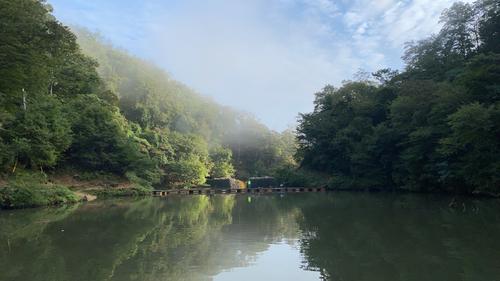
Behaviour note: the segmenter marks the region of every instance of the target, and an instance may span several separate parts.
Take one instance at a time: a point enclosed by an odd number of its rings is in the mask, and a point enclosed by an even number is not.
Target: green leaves
[[[487,56],[480,54],[472,58],[467,64],[467,66],[462,74],[458,76],[457,84],[465,85],[470,91],[471,100],[483,103],[491,104],[500,100],[500,54],[491,53]]]
[[[134,173],[156,183],[159,179],[155,173],[156,165],[151,159],[148,153],[141,152],[139,145],[133,135],[127,135],[127,124],[123,118],[119,113],[117,108],[100,99],[94,95],[80,95],[76,99],[72,100],[68,107],[71,123],[71,127],[74,133],[73,141],[70,147],[66,153],[68,157],[67,161],[80,168],[90,171],[105,171],[123,175],[127,171]]]
[[[316,95],[315,106],[313,113],[300,114],[298,133],[299,148],[296,157],[301,159],[301,166],[338,175],[330,180],[330,185],[340,188],[357,189],[390,189],[394,186],[413,191],[448,191],[500,195],[499,169],[500,163],[500,129],[499,98],[500,64],[495,27],[499,25],[499,1],[480,0],[470,4],[457,3],[443,12],[441,20],[444,25],[440,33],[421,40],[407,42],[403,59],[406,63],[406,71],[400,74],[384,68],[372,74],[381,84],[377,87],[367,78],[363,78],[364,83],[345,83],[339,90],[329,85]]]
[[[0,0],[0,50],[0,90],[1,94],[0,99],[2,106],[8,110],[13,110],[21,101],[22,94],[21,89],[25,89],[28,94],[28,98],[35,98],[42,93],[46,92],[50,85],[50,79],[53,69],[59,66],[66,56],[77,50],[76,37],[66,28],[49,15],[49,7],[44,5],[42,1],[32,0]]]
[[[51,167],[57,164],[65,150],[68,148],[72,140],[70,125],[66,118],[62,105],[55,97],[45,96],[46,97],[31,100],[26,110],[19,109],[15,114],[9,115],[3,124],[4,130],[0,130],[0,137],[4,145],[2,156],[4,163],[12,163],[15,161],[13,157],[17,157],[22,165],[30,165],[35,169],[40,166]]]
[[[378,109],[374,100],[376,88],[368,83],[362,82],[350,82],[338,89],[326,85],[322,92],[316,94],[315,109],[313,113],[301,115],[301,124],[298,128],[298,136],[299,144],[298,153],[304,155],[302,164],[317,170],[332,173],[350,173],[355,166],[362,162],[361,158],[365,157],[364,147],[357,145],[362,142],[365,136],[371,132],[373,124],[373,117]]]
[[[211,162],[214,164],[211,168],[209,173],[211,178],[233,177],[235,172],[233,165],[230,163],[232,158],[232,151],[229,149],[222,148],[220,145],[212,150],[210,156]]]
[[[500,166],[500,146],[499,142],[500,134],[500,111],[498,106],[493,105],[486,107],[476,102],[462,107],[455,113],[448,117],[448,124],[450,125],[452,132],[449,136],[440,140],[441,147],[437,150],[447,158],[449,162],[452,166],[453,176],[459,178],[464,179],[466,183],[474,187],[473,193],[491,193],[496,194],[500,192],[500,179],[498,175]]]

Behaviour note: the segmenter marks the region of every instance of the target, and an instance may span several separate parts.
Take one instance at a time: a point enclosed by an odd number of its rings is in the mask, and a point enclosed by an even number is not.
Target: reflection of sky
[[[271,280],[284,280],[288,281],[293,280],[319,280],[320,276],[319,272],[306,271],[300,268],[302,259],[301,255],[298,249],[293,249],[289,244],[271,244],[268,250],[262,253],[258,258],[251,266],[235,268],[228,272],[223,272],[213,277],[213,281],[232,281],[236,280],[240,281]]]
[[[271,129],[281,131],[294,122],[298,112],[310,112],[313,107],[314,94],[327,84],[340,86],[342,80],[349,79],[360,68],[373,72],[382,68],[400,69],[403,65],[400,59],[405,41],[422,39],[439,30],[439,15],[444,8],[450,7],[455,0],[339,0],[335,1],[323,0],[217,0],[211,1],[189,0],[145,0],[141,1],[121,0],[47,0],[55,9],[54,14],[59,20],[88,27],[92,31],[98,29],[116,45],[129,50],[131,55],[153,60],[161,67],[172,73],[174,79],[179,80],[203,94],[213,96],[216,102],[253,112]]]
[[[364,193],[337,192],[333,193],[290,193],[281,198],[276,193],[252,197],[252,203],[247,202],[246,194],[224,195],[174,195],[162,198],[114,199],[48,208],[0,211],[0,280],[38,281],[43,280],[136,280],[201,281],[320,280],[320,273],[301,270],[302,265],[321,269],[326,280],[358,280],[375,281],[398,280],[414,281],[429,280],[500,280],[500,243],[498,237],[500,230],[500,202],[495,200],[463,197],[457,197],[456,202],[465,203],[466,209],[448,207],[454,195],[430,195],[387,193]],[[232,219],[226,219],[230,212]]]

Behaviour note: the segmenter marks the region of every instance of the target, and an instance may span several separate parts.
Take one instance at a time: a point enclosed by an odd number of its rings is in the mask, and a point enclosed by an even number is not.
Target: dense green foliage
[[[331,174],[329,186],[344,189],[366,189],[391,190],[399,188],[415,191],[447,191],[499,195],[500,191],[500,47],[498,41],[498,27],[500,23],[500,5],[499,1],[479,0],[469,4],[459,2],[442,12],[441,21],[444,25],[440,33],[419,41],[407,43],[403,58],[407,66],[403,72],[384,69],[372,74],[375,80],[371,80],[362,75],[355,81],[345,81],[340,89],[329,85],[316,95],[314,112],[300,115],[298,134],[299,148],[296,155],[302,167]]]
[[[46,176],[39,173],[29,173],[24,172],[20,173],[17,173],[15,179],[4,186],[0,185],[0,208],[18,208],[33,207],[66,203],[74,203],[82,200],[82,198],[70,190],[66,186],[60,185],[56,185],[46,181]]]
[[[92,33],[82,26],[72,26],[83,52],[99,60],[98,72],[109,87],[114,90],[119,98],[118,105],[120,112],[127,121],[142,152],[150,156],[157,169],[145,169],[151,174],[155,175],[157,182],[170,186],[192,186],[204,183],[206,177],[216,178],[234,176],[244,179],[250,176],[268,175],[273,168],[284,163],[293,162],[294,144],[293,133],[289,129],[280,134],[269,130],[265,125],[261,124],[253,114],[216,103],[211,97],[198,94],[193,90],[179,82],[171,79],[169,74],[152,62],[129,56],[123,48],[115,47],[98,32]]]
[[[277,185],[283,184],[286,187],[315,187],[326,186],[329,179],[328,174],[315,172],[310,170],[299,168],[295,165],[288,164],[278,167],[274,170],[273,177]]]
[[[193,186],[203,184],[206,178],[234,176],[244,179],[249,176],[269,175],[275,166],[293,162],[294,141],[291,129],[281,133],[270,130],[251,113],[218,104],[211,97],[202,95],[179,82],[171,79],[168,73],[151,62],[129,55],[122,47],[115,47],[98,32],[93,33],[80,26],[65,27],[51,15],[52,7],[43,0],[0,0],[0,114],[0,172],[5,176],[11,175],[15,169],[61,173],[69,171],[83,174],[101,172],[123,176],[128,172],[145,181],[144,185],[157,184],[167,187]]]

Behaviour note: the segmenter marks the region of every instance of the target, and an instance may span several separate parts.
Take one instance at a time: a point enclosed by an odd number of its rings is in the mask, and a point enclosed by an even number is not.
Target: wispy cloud
[[[222,0],[208,1],[192,0],[174,1],[146,0],[142,1],[48,0],[54,6],[57,18],[72,23],[77,23],[93,29],[98,28],[116,44],[125,47],[131,54],[154,60],[162,67],[173,74],[173,78],[182,82],[202,93],[212,95],[217,102],[254,112],[272,129],[283,130],[287,124],[293,123],[298,112],[307,112],[312,110],[313,93],[319,91],[326,84],[340,85],[342,80],[351,78],[359,67],[374,72],[381,68],[400,68],[404,41],[426,37],[439,30],[438,21],[441,11],[452,4],[452,0],[433,1],[427,0],[356,0],[352,1],[308,0],[246,0],[236,1]]]

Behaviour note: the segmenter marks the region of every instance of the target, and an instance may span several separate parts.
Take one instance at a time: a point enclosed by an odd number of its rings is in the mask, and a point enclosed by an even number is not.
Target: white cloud
[[[363,19],[362,15],[358,14],[357,12],[351,11],[347,11],[344,15],[344,23],[349,27],[355,26],[356,25],[362,23],[364,19]]]

